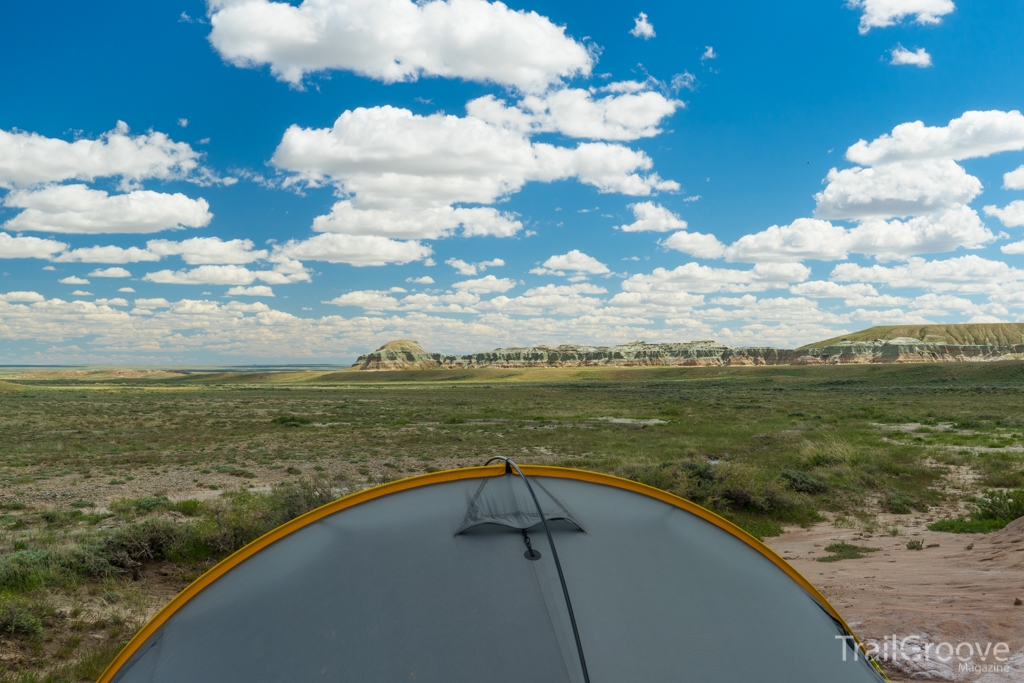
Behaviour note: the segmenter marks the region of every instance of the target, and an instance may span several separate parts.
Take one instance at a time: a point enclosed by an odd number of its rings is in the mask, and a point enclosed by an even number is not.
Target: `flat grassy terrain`
[[[10,371],[0,374],[0,681],[92,681],[145,618],[214,562],[286,520],[353,490],[426,471],[482,464],[490,457],[602,470],[658,486],[709,507],[761,537],[779,534],[784,525],[859,524],[868,529],[879,512],[898,515],[935,509],[967,511],[966,503],[984,490],[1024,487],[1024,363],[796,367],[489,369],[469,371],[188,373]]]

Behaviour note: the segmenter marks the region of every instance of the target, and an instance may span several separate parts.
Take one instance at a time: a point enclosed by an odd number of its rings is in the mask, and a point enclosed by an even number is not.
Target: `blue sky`
[[[415,338],[434,351],[467,352],[514,345],[715,339],[733,345],[797,345],[876,324],[1024,320],[1024,119],[1019,112],[1024,91],[1024,4],[937,0],[875,0],[774,3],[598,3],[370,0],[214,0],[210,2],[15,5],[0,28],[3,103],[0,124],[0,363],[209,363],[344,362],[393,338]]]

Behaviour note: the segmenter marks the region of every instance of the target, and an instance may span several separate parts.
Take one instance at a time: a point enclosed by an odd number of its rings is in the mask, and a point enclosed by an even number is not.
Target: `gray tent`
[[[656,489],[607,475],[561,468],[524,466],[522,477],[509,464],[439,472],[398,481],[350,495],[284,525],[226,559],[181,593],[143,628],[99,679],[101,683],[236,681],[249,683],[310,681],[452,683],[648,683],[684,681],[820,683],[877,682],[883,679],[863,656],[836,610],[783,559],[737,527],[696,505]]]

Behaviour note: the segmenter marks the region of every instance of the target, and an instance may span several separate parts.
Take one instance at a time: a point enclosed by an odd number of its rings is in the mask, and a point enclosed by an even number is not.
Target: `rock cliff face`
[[[385,370],[441,368],[458,369],[487,367],[510,368],[596,366],[610,365],[615,366],[695,366],[788,365],[875,363],[952,362],[1008,360],[1024,358],[1024,344],[1003,345],[954,345],[904,337],[885,340],[861,341],[844,341],[817,348],[781,349],[770,347],[729,347],[713,341],[697,341],[685,343],[650,344],[640,341],[610,347],[574,345],[502,348],[487,352],[459,355],[426,352],[416,341],[402,340],[389,342],[376,351],[360,357],[353,366],[363,370]]]

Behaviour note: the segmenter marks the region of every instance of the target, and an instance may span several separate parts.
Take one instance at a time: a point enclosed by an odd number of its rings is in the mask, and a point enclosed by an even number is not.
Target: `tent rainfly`
[[[232,555],[197,580],[154,617],[110,664],[99,683],[265,682],[446,683],[675,683],[680,681],[766,683],[877,683],[884,679],[867,660],[839,614],[809,582],[770,549],[729,522],[688,501],[636,482],[587,471],[541,466],[517,466],[507,463],[432,473],[351,494],[285,524]]]

